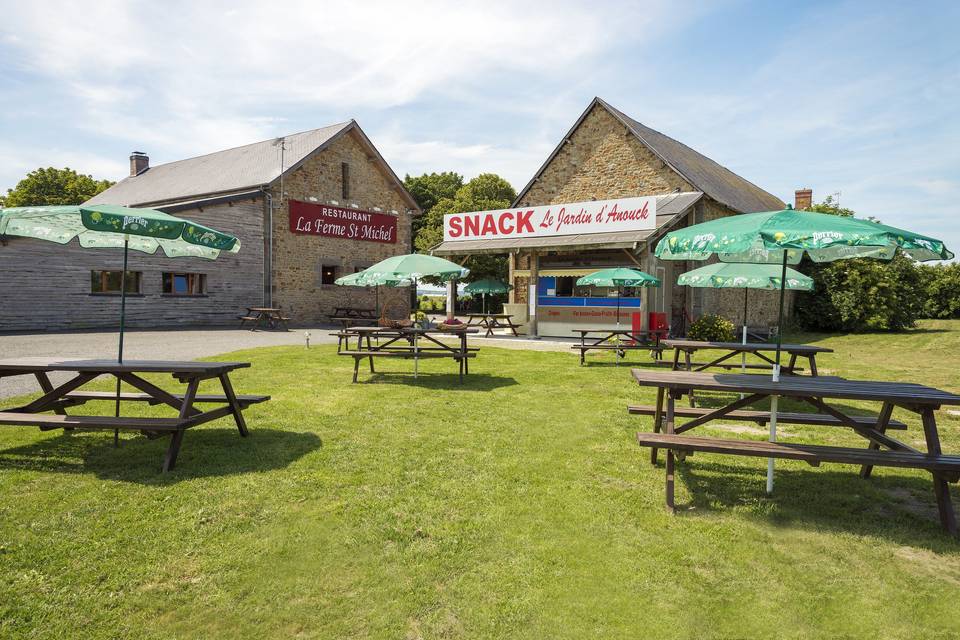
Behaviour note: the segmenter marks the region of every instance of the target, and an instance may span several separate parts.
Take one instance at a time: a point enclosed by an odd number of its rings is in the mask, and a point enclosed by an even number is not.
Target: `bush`
[[[899,253],[891,262],[865,258],[842,260],[824,264],[804,263],[801,269],[814,279],[816,289],[809,293],[798,293],[796,297],[795,316],[802,329],[818,331],[897,331],[912,327],[924,308],[924,280],[921,269],[907,256]]]
[[[705,315],[700,318],[691,324],[687,337],[692,340],[719,342],[732,342],[734,339],[734,325],[731,321],[716,315]]]
[[[949,318],[960,318],[960,264],[956,263],[951,264],[925,265],[919,266],[923,283],[924,296],[925,298],[922,313],[923,317],[944,319]]]

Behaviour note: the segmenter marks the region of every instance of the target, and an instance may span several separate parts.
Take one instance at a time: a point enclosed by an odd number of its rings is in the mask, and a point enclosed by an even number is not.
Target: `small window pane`
[[[122,272],[118,271],[91,271],[91,293],[110,293],[119,294],[121,289],[122,276]],[[141,272],[127,271],[126,288],[126,292],[137,294],[141,292]]]
[[[321,267],[321,284],[326,285],[330,285],[335,284],[336,276],[336,266],[325,265]]]

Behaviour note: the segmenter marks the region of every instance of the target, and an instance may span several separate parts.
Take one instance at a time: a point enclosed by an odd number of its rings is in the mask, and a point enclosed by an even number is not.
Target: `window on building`
[[[344,162],[341,165],[342,191],[342,198],[345,200],[351,198],[350,181],[350,167],[348,163]]]
[[[162,276],[162,290],[164,295],[187,296],[197,296],[206,294],[206,274],[196,273],[164,272]]]
[[[122,271],[95,270],[91,272],[91,293],[98,294],[114,294],[119,295],[121,291]],[[141,287],[142,273],[134,271],[127,271],[126,284],[126,292],[129,294],[141,294]]]
[[[337,267],[334,265],[321,265],[321,285],[334,285],[337,278]]]
[[[571,277],[556,277],[556,297],[568,297],[573,296],[574,287],[577,278]]]

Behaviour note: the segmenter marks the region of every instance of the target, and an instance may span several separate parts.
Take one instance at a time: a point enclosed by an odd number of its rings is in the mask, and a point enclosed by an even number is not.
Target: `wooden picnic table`
[[[415,370],[420,359],[433,358],[452,358],[458,362],[460,381],[469,373],[469,359],[476,356],[478,349],[468,347],[467,336],[479,333],[478,329],[463,325],[463,328],[452,330],[426,329],[412,327],[399,329],[380,327],[352,327],[338,334],[339,338],[345,342],[347,349],[341,349],[338,343],[338,354],[353,357],[355,361],[354,365],[353,382],[358,382],[359,363],[364,359],[368,359],[371,373],[375,373],[374,358],[381,357],[414,359]],[[458,341],[453,344],[446,343],[438,339],[439,336],[457,337]],[[356,349],[349,349],[349,342],[352,337],[357,337]],[[421,346],[417,341],[422,338],[426,341],[426,346]],[[377,343],[372,342],[372,338],[377,338]]]
[[[370,308],[346,307],[335,307],[335,310],[332,316],[360,319],[376,319],[376,309]]]
[[[514,336],[518,336],[517,330],[521,325],[513,323],[512,318],[512,314],[500,313],[468,313],[466,325],[472,327],[480,327],[486,329],[485,337],[489,337],[493,335],[494,329],[507,328],[512,332]]]
[[[93,359],[65,359],[35,357],[0,360],[0,377],[33,374],[44,394],[25,405],[0,410],[0,425],[38,426],[43,431],[61,428],[65,430],[136,430],[150,438],[171,437],[162,468],[164,472],[173,470],[186,429],[232,414],[241,437],[246,437],[248,432],[242,411],[252,404],[270,400],[266,395],[236,395],[229,377],[230,371],[251,366],[245,362],[152,361]],[[116,402],[118,397],[115,391],[102,392],[80,389],[101,375],[111,376],[138,389],[139,393],[120,393],[120,402],[145,402],[151,405],[165,404],[179,412],[176,418],[139,418],[119,416],[75,416],[67,413],[67,408],[99,400]],[[143,378],[142,374],[167,374],[185,386],[185,392],[180,394],[168,392]],[[220,382],[224,394],[197,394],[200,382],[215,378]],[[48,378],[50,372],[63,372],[75,374],[66,382],[55,387]],[[225,405],[211,410],[201,411],[194,406],[198,403],[209,403]]]
[[[248,307],[246,315],[239,316],[241,329],[247,321],[252,323],[252,329],[263,328],[268,327],[272,329],[276,328],[281,325],[288,330],[289,317],[284,316],[281,308],[267,307]]]
[[[697,451],[734,455],[803,460],[816,467],[822,462],[860,465],[860,477],[869,478],[874,466],[916,468],[931,472],[941,524],[950,535],[957,535],[957,525],[947,483],[960,481],[960,456],[943,454],[934,411],[944,405],[960,405],[960,395],[914,383],[854,380],[828,376],[785,376],[775,383],[769,375],[734,374],[676,371],[656,371],[633,369],[633,377],[640,385],[657,388],[657,404],[651,407],[630,407],[630,413],[654,416],[653,433],[637,433],[639,445],[652,448],[651,462],[656,463],[656,448],[666,449],[666,505],[671,512],[674,508],[674,452],[685,456]],[[812,406],[818,412],[809,414],[785,413],[783,422],[847,428],[868,441],[866,449],[680,435],[713,420],[755,419],[759,411],[743,411],[744,407],[764,400],[772,396],[792,398]],[[921,415],[927,452],[922,452],[887,434],[887,430],[907,426],[890,418],[895,407]],[[677,399],[696,390],[730,392],[746,395],[716,409],[681,409],[676,406]],[[854,416],[828,403],[835,400],[873,401],[882,404],[877,416]],[[677,425],[677,416],[692,418],[683,424]],[[771,420],[768,412],[762,419]]]
[[[752,354],[769,364],[747,363],[746,368],[761,368],[772,369],[775,361],[765,353],[775,353],[777,345],[769,343],[713,342],[676,339],[666,339],[659,343],[666,349],[674,349],[672,369],[677,370],[682,368],[688,371],[702,371],[710,367],[735,368],[743,365],[725,362],[730,358],[743,354]],[[790,344],[781,344],[781,352],[790,355],[789,363],[781,366],[781,374],[791,374],[797,371],[796,363],[798,358],[802,357],[808,360],[811,376],[817,376],[816,355],[820,353],[832,353],[833,349],[812,345]],[[708,363],[693,363],[693,357],[697,351],[726,351],[721,355]],[[684,356],[684,363],[680,363],[681,352]]]
[[[625,351],[638,349],[651,351],[655,360],[659,359],[662,354],[662,343],[659,332],[644,331],[637,331],[627,328],[620,329],[598,328],[573,329],[580,334],[580,344],[572,345],[571,349],[580,350],[580,364],[585,365],[585,353],[590,350],[615,350],[618,360],[625,355]]]

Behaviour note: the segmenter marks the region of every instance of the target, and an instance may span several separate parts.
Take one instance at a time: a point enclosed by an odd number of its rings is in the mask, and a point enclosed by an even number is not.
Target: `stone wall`
[[[224,253],[215,261],[193,258],[167,258],[160,249],[154,256],[130,250],[128,270],[142,272],[142,295],[127,297],[127,327],[159,327],[233,323],[246,307],[262,305],[263,233],[264,199],[259,198],[180,212],[175,214],[238,236],[243,244],[238,254]],[[119,325],[120,297],[115,295],[96,295],[91,293],[91,270],[121,270],[123,251],[118,249],[82,249],[76,240],[66,245],[28,238],[9,237],[0,247],[0,331],[64,329],[111,328]],[[203,273],[207,278],[207,294],[199,297],[168,296],[162,293],[162,273],[167,271]]]
[[[693,191],[697,189],[668,167],[602,106],[596,105],[570,137],[524,196],[521,204],[531,206],[635,196],[668,194],[676,190]],[[742,315],[742,290],[706,290],[668,285],[667,300],[670,305],[672,322],[676,325],[682,317],[684,309],[694,318],[705,313],[716,313],[739,322]],[[750,325],[776,324],[777,298],[772,293],[755,291],[750,294],[751,305]],[[731,215],[735,212],[705,196],[697,207],[679,227]],[[526,278],[514,277],[514,289],[511,299],[520,302],[526,299]],[[668,265],[665,270],[674,278],[685,270],[699,267],[701,263],[687,262]],[[643,247],[636,256],[640,264],[651,265],[652,273],[659,262],[650,255],[649,247]],[[516,269],[528,269],[526,256],[517,257]]]
[[[323,322],[339,306],[375,307],[377,292],[367,289],[320,284],[321,266],[337,266],[337,277],[351,273],[391,256],[412,252],[410,204],[404,199],[393,180],[386,175],[376,160],[352,132],[341,137],[284,178],[285,197],[282,206],[274,213],[274,303],[281,306],[297,322]],[[398,219],[397,243],[393,244],[294,234],[290,232],[288,203],[290,199],[310,202],[312,197],[319,204],[329,204],[334,201],[345,207],[396,215]],[[380,288],[380,304],[387,298],[409,306],[408,288],[393,290]],[[341,166],[343,162],[349,163],[350,196],[346,201],[342,196]],[[273,197],[279,201],[279,183],[272,186]]]

